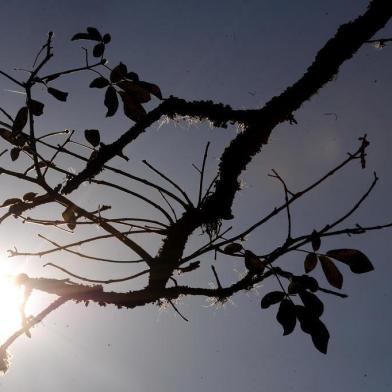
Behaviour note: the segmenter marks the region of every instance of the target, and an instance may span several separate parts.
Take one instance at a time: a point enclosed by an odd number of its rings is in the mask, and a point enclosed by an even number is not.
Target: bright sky
[[[377,270],[369,274],[352,276],[346,271],[343,291],[349,294],[349,299],[322,296],[327,309],[323,318],[331,333],[328,355],[324,356],[314,349],[308,336],[298,331],[285,338],[275,319],[276,310],[261,311],[259,303],[263,294],[276,288],[274,282],[266,282],[257,292],[237,295],[223,308],[212,307],[203,299],[185,298],[177,305],[191,322],[185,323],[171,309],[161,310],[153,306],[122,312],[115,308],[67,304],[32,330],[32,340],[22,336],[11,349],[12,363],[10,370],[0,381],[1,392],[38,391],[131,391],[135,392],[264,391],[369,391],[386,392],[391,390],[390,369],[392,359],[390,303],[392,299],[391,273],[392,231],[383,231],[362,236],[329,240],[324,249],[346,247],[360,249],[369,256]],[[188,99],[211,99],[240,108],[257,108],[302,75],[318,50],[340,25],[365,11],[367,0],[295,1],[279,0],[179,1],[91,1],[11,0],[0,5],[2,20],[0,27],[0,69],[18,76],[12,69],[30,67],[49,30],[55,31],[55,57],[50,69],[54,71],[83,63],[82,42],[69,42],[73,34],[93,25],[113,36],[107,55],[112,66],[122,61],[145,80],[157,83],[165,96],[173,95]],[[371,225],[391,221],[390,192],[392,188],[391,167],[392,45],[378,51],[369,45],[362,48],[353,59],[343,66],[337,78],[297,112],[298,126],[283,125],[274,131],[270,141],[243,176],[245,187],[235,201],[238,232],[284,200],[281,187],[266,175],[275,168],[295,191],[316,179],[357,148],[357,139],[366,132],[371,143],[366,171],[354,164],[297,205],[293,212],[294,231],[298,235],[320,228],[351,208],[370,183],[374,169],[380,177],[379,186],[349,222]],[[115,161],[124,169],[154,178],[140,162],[144,159],[156,164],[195,196],[199,178],[190,164],[200,163],[206,141],[212,141],[207,175],[213,177],[222,149],[236,133],[235,129],[222,130],[180,122],[152,128],[127,150],[131,162]],[[81,134],[85,128],[99,128],[106,143],[115,140],[130,122],[118,115],[112,120],[105,119],[102,92],[87,88],[93,75],[81,74],[60,80],[55,86],[70,92],[69,103],[63,104],[46,97],[48,116],[38,122],[43,131],[74,129]],[[74,241],[76,237],[62,232],[47,232],[11,220],[0,226],[0,254],[7,273],[25,271],[33,275],[64,276],[41,267],[51,261],[93,278],[118,277],[132,273],[134,267],[82,262],[71,255],[56,255],[46,258],[6,259],[6,250],[16,245],[19,250],[39,251],[49,246],[36,238],[38,232],[62,243]],[[112,204],[116,212],[130,209],[140,216],[146,211],[143,205],[123,196],[83,186],[72,199],[84,205]],[[247,246],[262,253],[277,245],[285,235],[286,223],[283,216],[249,237]],[[16,88],[4,80],[0,81],[0,106],[14,113],[23,105],[23,97],[7,90]],[[33,190],[1,176],[0,201]],[[117,258],[129,257],[125,250],[107,242],[82,249]],[[223,258],[217,266],[226,285],[245,267]],[[206,268],[197,275],[204,284],[211,282],[210,260],[205,259]],[[303,253],[281,261],[283,266],[293,263],[299,271],[302,267]],[[48,300],[41,296],[32,303],[31,311],[38,311]],[[70,160],[63,164],[73,171],[81,167]],[[379,36],[392,37],[391,24]],[[11,163],[4,155],[0,164],[5,167]],[[157,244],[144,243],[152,251]]]

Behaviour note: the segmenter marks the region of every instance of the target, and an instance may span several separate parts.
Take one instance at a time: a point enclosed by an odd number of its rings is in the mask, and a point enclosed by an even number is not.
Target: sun
[[[12,334],[21,327],[20,305],[23,300],[23,293],[21,287],[14,284],[14,280],[9,269],[0,264],[0,345]]]

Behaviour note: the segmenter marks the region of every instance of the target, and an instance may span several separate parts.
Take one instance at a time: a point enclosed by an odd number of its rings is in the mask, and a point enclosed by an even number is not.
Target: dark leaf
[[[28,118],[28,107],[26,106],[20,109],[17,114],[14,121],[12,129],[13,134],[17,134],[21,132],[25,126],[27,122]]]
[[[15,204],[22,202],[22,200],[18,198],[9,198],[11,199],[6,199],[0,207],[0,208]]]
[[[142,105],[138,102],[132,97],[128,94],[123,92],[124,91],[120,91],[119,93],[122,99],[123,103],[124,114],[129,118],[134,121],[137,122],[141,120],[146,114],[146,112]]]
[[[266,309],[272,305],[280,302],[284,299],[285,295],[285,293],[280,291],[272,291],[264,296],[261,301],[261,307],[262,309]]]
[[[111,40],[111,35],[107,33],[107,34],[104,35],[102,39],[105,44],[108,44]]]
[[[0,128],[0,137],[1,137],[8,142],[16,146],[20,147],[24,147],[27,142],[28,142],[29,138],[29,136],[22,132],[18,133],[19,134],[14,134],[9,130],[4,128]]]
[[[126,65],[120,62],[111,72],[110,77],[111,82],[116,83],[125,78],[127,74],[127,69]]]
[[[29,136],[26,134],[22,132],[15,135],[13,135],[13,138],[12,143],[17,146],[21,147],[25,150],[31,153],[31,151],[30,147],[26,144],[29,140]]]
[[[342,275],[336,266],[332,261],[332,260],[325,256],[319,256],[322,268],[326,277],[328,281],[332,286],[336,288],[341,289],[343,284],[343,277]]]
[[[35,192],[30,192],[26,193],[23,197],[23,200],[26,201],[33,201],[37,195],[37,193]]]
[[[264,262],[257,257],[254,253],[248,250],[245,250],[245,265],[247,269],[251,272],[259,274],[261,274],[264,272],[265,266]]]
[[[312,330],[312,325],[317,318],[316,318],[310,313],[308,309],[303,306],[299,305],[296,305],[295,308],[296,315],[300,323],[300,326],[304,333],[310,334]]]
[[[318,290],[319,286],[317,280],[314,278],[306,275],[302,275],[300,278],[301,284],[304,289],[307,289],[313,292],[315,292]]]
[[[28,104],[30,110],[33,115],[37,116],[41,116],[43,113],[44,104],[38,101],[34,100],[30,100]]]
[[[319,250],[319,249],[321,245],[321,240],[319,234],[314,230],[311,235],[311,242],[313,250],[315,251]]]
[[[296,294],[302,291],[309,289],[309,285],[311,284],[310,280],[314,278],[311,278],[306,275],[301,275],[303,276],[292,276],[290,279],[290,283],[288,287],[288,293],[291,294]]]
[[[5,140],[10,143],[12,143],[14,136],[13,136],[11,131],[7,129],[3,128],[0,128],[0,136]]]
[[[89,162],[90,161],[96,158],[98,154],[98,151],[97,150],[93,150],[89,158]]]
[[[327,329],[320,319],[313,315],[308,309],[303,306],[297,305],[295,309],[297,317],[300,323],[301,329],[307,334],[311,335],[314,346],[322,353],[326,354],[328,345],[329,337],[329,333]]]
[[[68,94],[67,92],[63,92],[63,91],[50,87],[49,86],[47,90],[49,94],[50,94],[58,100],[64,102],[66,102]]]
[[[302,286],[298,284],[298,281],[293,279],[291,279],[289,284],[287,290],[289,294],[297,294],[302,288]]]
[[[283,299],[280,304],[278,312],[276,317],[278,322],[282,325],[284,331],[283,335],[288,335],[294,331],[296,323],[296,315],[295,306],[292,301],[287,299]]]
[[[25,210],[24,207],[24,203],[22,202],[18,203],[16,203],[11,205],[9,208],[8,212],[13,215],[16,216],[20,216],[23,212]]]
[[[87,33],[78,33],[74,35],[71,40],[73,41],[76,40],[80,40],[82,39],[87,40],[91,39],[90,35]]]
[[[102,77],[98,77],[91,82],[89,86],[91,88],[102,88],[107,87],[110,83],[106,78]]]
[[[71,230],[74,230],[76,227],[76,223],[74,222],[69,222],[71,223],[67,223],[67,227]]]
[[[16,161],[18,158],[20,154],[21,149],[19,147],[15,147],[11,149],[10,154],[12,161]]]
[[[334,250],[327,251],[327,255],[343,263],[348,265],[351,271],[358,274],[369,272],[375,269],[372,264],[365,254],[357,250],[353,249],[336,249]]]
[[[224,253],[231,255],[235,254],[243,250],[243,248],[242,244],[238,243],[231,243],[227,245],[226,245],[223,250]]]
[[[149,101],[150,101],[151,97],[149,91],[146,89],[140,86],[139,83],[132,82],[127,80],[126,80],[119,82],[117,85],[136,101],[141,103],[145,103]]]
[[[300,291],[299,295],[304,305],[311,314],[318,318],[322,315],[324,310],[324,306],[320,299],[315,295],[307,291]]]
[[[90,39],[98,41],[102,41],[102,37],[99,31],[94,27],[87,27],[87,31],[90,38]]]
[[[304,263],[304,268],[306,273],[308,273],[310,272],[316,267],[317,263],[317,255],[314,253],[308,253],[306,257]]]
[[[108,110],[107,109],[106,117],[110,117],[114,115],[116,113],[119,104],[117,94],[115,88],[111,86],[109,86],[106,91],[104,103]]]
[[[103,54],[105,50],[105,44],[101,43],[98,43],[98,44],[94,46],[93,51],[93,56],[97,58],[101,57]]]
[[[154,84],[147,82],[139,82],[139,84],[153,95],[159,99],[162,100],[162,94],[160,88],[155,84]]]
[[[86,139],[92,146],[96,147],[99,145],[100,141],[100,135],[99,130],[93,129],[86,129],[84,133]]]
[[[321,320],[316,320],[313,326],[311,333],[312,340],[314,345],[321,353],[325,354],[327,353],[329,338],[330,336],[328,330],[324,324]]]
[[[76,216],[72,207],[67,207],[62,214],[63,219],[66,221],[75,221],[76,217]]]
[[[72,207],[67,207],[65,211],[62,214],[62,216],[65,222],[67,222],[67,226],[72,230],[74,230],[76,226],[76,216]]]
[[[135,82],[139,81],[139,76],[134,72],[129,72],[128,74],[127,72],[126,78],[130,80],[137,81]]]

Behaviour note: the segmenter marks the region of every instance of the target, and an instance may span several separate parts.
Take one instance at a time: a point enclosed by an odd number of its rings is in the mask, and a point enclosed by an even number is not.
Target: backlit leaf
[[[111,35],[107,33],[106,35],[105,33],[102,39],[105,44],[108,44],[111,40]]]
[[[90,38],[90,39],[98,41],[102,41],[102,37],[99,31],[94,27],[87,27],[87,31]]]
[[[27,122],[28,118],[28,110],[27,106],[23,107],[18,111],[13,124],[12,131],[15,134],[17,134],[21,132],[25,126]]]
[[[358,274],[369,272],[375,269],[372,264],[365,254],[357,250],[353,249],[336,249],[334,250],[327,251],[327,255],[343,263],[348,265],[351,271]]]
[[[315,295],[307,291],[301,291],[300,290],[299,295],[304,305],[310,313],[314,315],[317,319],[318,318],[322,315],[324,310],[324,306],[320,299]]]
[[[296,323],[296,317],[295,306],[291,300],[287,299],[283,299],[280,304],[278,312],[276,317],[278,322],[282,325],[284,331],[283,335],[288,335],[294,331]]]
[[[304,268],[306,273],[308,273],[310,272],[316,267],[317,263],[317,255],[314,253],[308,253],[306,257],[304,263]]]
[[[128,74],[127,72],[126,78],[133,81],[139,81],[139,76],[134,72],[129,72]]]
[[[319,259],[323,270],[326,277],[328,281],[332,286],[336,288],[341,289],[343,284],[343,277],[342,275],[336,266],[332,261],[331,259],[325,256],[319,256]]]
[[[106,91],[104,103],[108,110],[107,109],[106,117],[110,117],[114,115],[117,111],[119,103],[118,100],[117,94],[115,88],[111,86],[109,86]]]
[[[67,225],[70,230],[74,230],[76,227],[76,223],[74,222],[71,222],[67,223]]]
[[[91,82],[89,86],[91,88],[102,88],[107,87],[110,83],[106,78],[102,77],[98,77]]]
[[[100,141],[100,134],[98,130],[94,129],[86,129],[84,133],[86,139],[92,146],[96,147],[99,145]]]
[[[265,267],[265,263],[252,252],[248,250],[245,250],[244,259],[245,257],[245,264],[246,268],[250,271],[258,274],[262,274],[264,271]]]
[[[146,112],[142,105],[125,92],[121,91],[119,93],[122,99],[123,103],[124,114],[129,118],[134,121],[137,122],[141,120],[146,114]]]
[[[117,85],[135,100],[141,103],[145,103],[149,101],[150,101],[151,97],[149,91],[146,89],[140,86],[139,83],[132,82],[132,81],[125,80],[120,82]]]
[[[67,207],[63,213],[62,212],[62,216],[65,222],[67,222],[67,226],[72,230],[74,230],[76,226],[76,218],[77,218],[72,207]]]
[[[226,245],[223,250],[224,253],[232,255],[233,254],[235,254],[243,250],[243,246],[239,243],[231,243],[227,245]]]
[[[272,291],[264,296],[261,301],[261,305],[260,303],[262,309],[266,309],[272,305],[280,302],[284,299],[285,295],[285,293],[281,291]]]
[[[98,43],[98,44],[94,46],[93,51],[93,56],[97,58],[101,57],[103,54],[105,50],[105,45],[102,43]]]
[[[51,87],[48,87],[47,92],[58,100],[64,102],[67,100],[68,93]]]
[[[302,275],[300,278],[301,284],[303,288],[309,290],[313,292],[315,292],[317,291],[319,287],[318,283],[316,279],[307,275]]]
[[[324,324],[321,320],[316,320],[313,325],[311,333],[312,340],[314,345],[321,353],[325,354],[327,353],[329,338],[330,336],[328,330]]]
[[[120,62],[111,72],[110,77],[111,82],[116,83],[125,78],[127,74],[127,69],[126,65]]]
[[[15,147],[11,149],[10,154],[12,161],[16,161],[18,158],[20,154],[21,149],[19,147]]]
[[[315,251],[319,250],[319,249],[321,245],[321,240],[319,234],[314,230],[311,235],[311,242],[313,250]]]
[[[43,113],[44,104],[38,101],[34,100],[30,100],[28,103],[28,106],[32,114],[36,116],[41,116]]]
[[[303,306],[297,305],[295,309],[297,317],[300,323],[301,329],[307,334],[311,335],[314,346],[321,352],[325,354],[327,353],[328,344],[329,340],[329,333],[326,327],[320,319],[314,316],[308,309]]]
[[[33,201],[37,195],[37,193],[35,192],[30,192],[26,193],[23,197],[23,200],[26,201]]]
[[[0,207],[0,208],[15,204],[22,202],[22,200],[18,198],[8,198],[10,199],[6,199]]]
[[[83,39],[87,40],[91,39],[89,34],[87,33],[76,33],[71,39],[72,41],[76,40],[80,40]]]
[[[5,140],[11,144],[14,137],[12,134],[13,133],[9,130],[4,128],[0,128],[0,136]]]
[[[142,81],[144,82],[139,82],[140,86],[144,88],[159,99],[162,100],[162,94],[160,88],[156,84],[148,83],[150,82],[146,82]]]

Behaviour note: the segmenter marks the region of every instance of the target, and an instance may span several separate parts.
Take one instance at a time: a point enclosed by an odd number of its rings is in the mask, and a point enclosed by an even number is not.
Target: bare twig
[[[160,171],[154,167],[149,163],[145,160],[143,160],[143,163],[153,171],[172,185],[181,193],[187,202],[189,206],[193,206],[192,202],[184,190],[177,184],[172,180],[165,175]]]
[[[149,269],[145,270],[133,275],[117,279],[99,280],[87,278],[73,273],[66,269],[53,263],[46,263],[43,267],[50,266],[59,270],[60,270],[68,275],[83,281],[93,283],[105,284],[109,284],[123,282],[131,280],[146,274],[149,272]]]
[[[198,198],[198,204],[196,205],[200,206],[202,198],[203,184],[205,168],[206,160],[208,155],[208,151],[210,144],[210,142],[208,142],[205,148],[202,164],[202,167],[200,173],[199,193]]]

